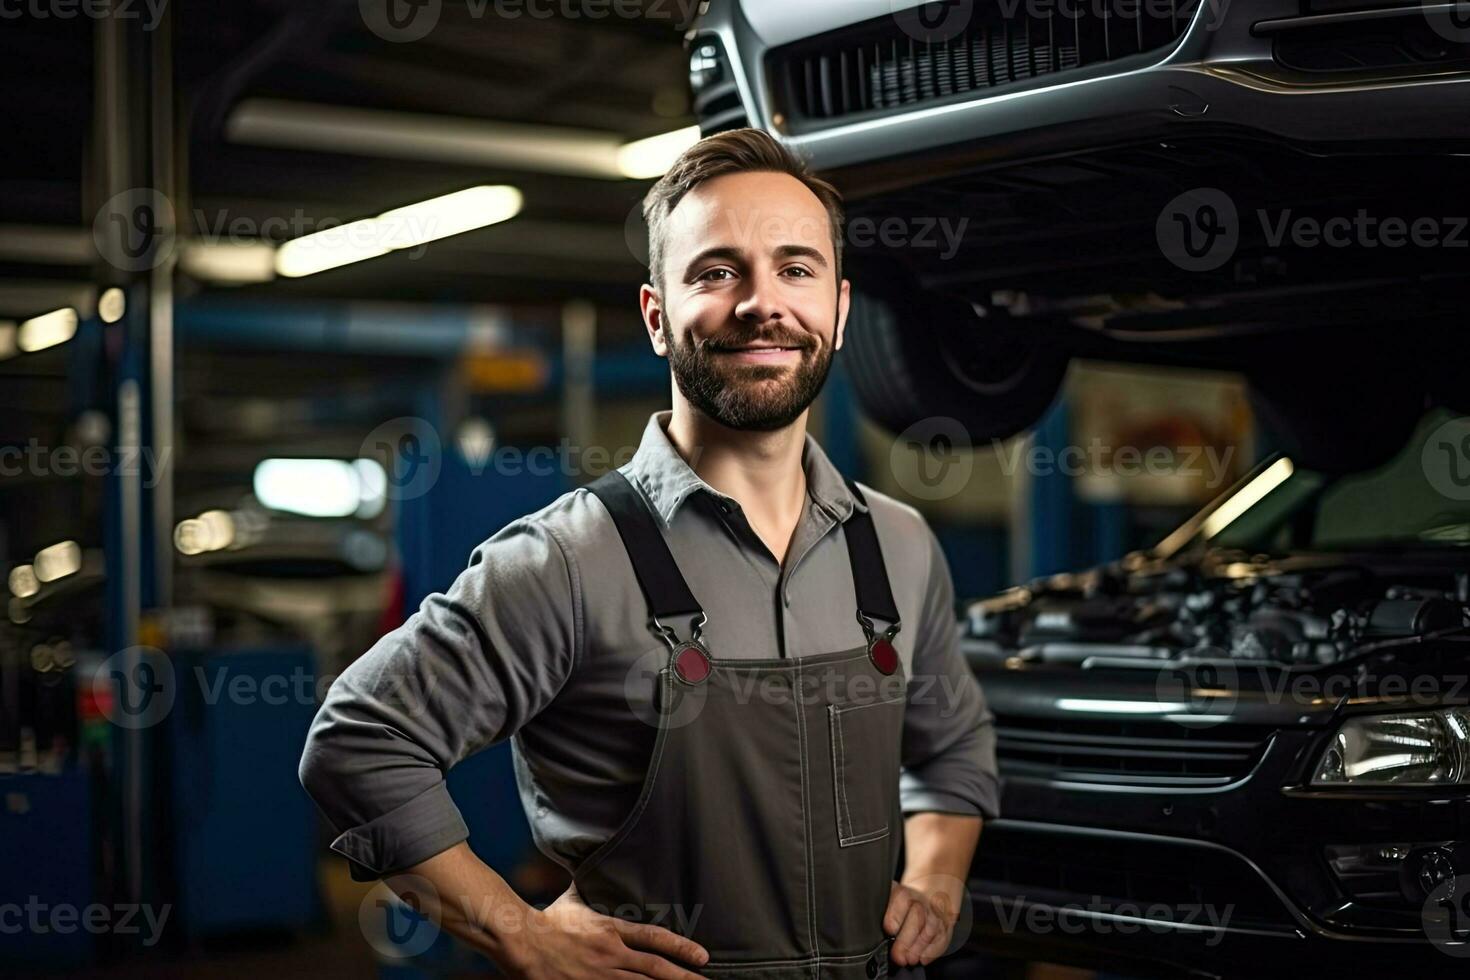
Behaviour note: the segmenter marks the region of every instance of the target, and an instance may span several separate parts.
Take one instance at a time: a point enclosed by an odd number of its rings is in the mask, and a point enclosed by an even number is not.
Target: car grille
[[[1179,39],[1194,13],[1199,0],[1170,0],[1166,12],[1153,0],[1056,0],[1038,4],[1017,0],[1009,3],[976,3],[964,28],[932,35],[912,25],[925,23],[918,14],[900,23],[899,15],[886,16],[773,50],[770,56],[778,96],[792,121],[831,121],[871,115],[1001,89],[1036,77],[1057,75],[1157,49]],[[937,8],[934,22],[943,22],[945,3],[928,5]]]
[[[1270,727],[1223,724],[1199,729],[1168,722],[1058,721],[1013,717],[996,719],[997,757],[1003,774],[1072,781],[1132,785],[1177,786],[1222,786],[1245,775],[1261,757],[1270,735]]]

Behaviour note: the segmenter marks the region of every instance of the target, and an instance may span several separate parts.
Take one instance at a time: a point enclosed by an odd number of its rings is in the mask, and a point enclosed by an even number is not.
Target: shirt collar
[[[682,504],[696,491],[703,490],[717,500],[738,507],[739,501],[715,489],[699,477],[673,444],[666,431],[673,411],[664,409],[651,415],[644,431],[639,447],[632,458],[622,469],[626,477],[641,489],[665,525],[669,525]],[[840,473],[808,431],[802,453],[802,465],[807,475],[807,491],[812,500],[840,522],[848,519],[855,509],[867,512],[868,506],[854,498]]]

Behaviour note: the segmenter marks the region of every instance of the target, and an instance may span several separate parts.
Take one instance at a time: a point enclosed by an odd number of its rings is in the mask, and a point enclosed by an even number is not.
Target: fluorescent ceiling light
[[[21,351],[32,352],[37,351],[63,343],[75,335],[78,324],[77,311],[71,308],[64,308],[21,322],[18,335],[18,345]]]
[[[97,303],[97,313],[102,322],[109,324],[119,322],[126,313],[126,295],[120,287],[110,287],[101,294]]]
[[[1202,524],[1202,532],[1207,537],[1214,537],[1260,501],[1293,474],[1294,468],[1290,458],[1282,457],[1263,471],[1207,517]]]
[[[482,119],[388,111],[268,99],[246,99],[229,115],[225,135],[231,142],[375,157],[438,162],[615,180],[660,176],[680,151],[699,138],[697,126],[630,143],[605,131],[489,121]]]
[[[359,501],[355,516],[365,519],[370,519],[380,514],[386,505],[387,495],[387,475],[382,465],[373,459],[361,458],[352,463],[359,481]]]
[[[36,554],[33,565],[36,579],[42,582],[51,582],[75,573],[81,569],[81,550],[76,541],[67,540],[45,548]]]
[[[90,229],[52,226],[0,224],[0,258],[29,264],[88,265],[96,260],[96,247]]]
[[[8,575],[8,587],[13,596],[20,598],[28,598],[36,594],[39,590],[39,583],[33,566],[29,564],[15,566]]]
[[[252,243],[190,242],[185,245],[180,254],[180,267],[188,276],[201,281],[223,284],[247,284],[271,281],[275,277],[276,247],[268,242]]]
[[[305,276],[502,222],[514,217],[521,210],[523,199],[519,190],[509,185],[483,185],[385,212],[378,216],[323,230],[283,244],[275,254],[275,271],[287,277]]]
[[[698,125],[686,128],[627,143],[618,149],[618,166],[622,175],[630,179],[651,179],[664,175],[681,154],[700,140],[700,131]]]
[[[375,516],[381,510],[386,497],[386,474],[376,461],[365,459],[354,460],[277,458],[264,460],[257,465],[253,478],[254,494],[261,503],[271,509],[315,517]]]
[[[203,512],[197,517],[181,521],[176,527],[174,535],[175,546],[180,553],[187,555],[195,555],[229,548],[236,541],[235,523],[231,514],[220,509]]]

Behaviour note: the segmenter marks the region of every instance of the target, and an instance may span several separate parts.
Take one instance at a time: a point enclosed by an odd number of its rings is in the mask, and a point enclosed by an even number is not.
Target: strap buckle
[[[862,625],[867,641],[871,644],[879,635],[872,619],[865,615],[862,610],[858,609],[856,615],[858,622]],[[895,620],[881,633],[881,638],[891,642],[901,628],[901,620]]]
[[[683,645],[674,629],[670,626],[661,622],[655,613],[651,617],[650,629],[658,635],[669,647],[671,653]],[[690,633],[690,641],[695,642],[700,641],[702,634],[702,628],[707,622],[707,614],[701,610],[696,617],[691,618]]]

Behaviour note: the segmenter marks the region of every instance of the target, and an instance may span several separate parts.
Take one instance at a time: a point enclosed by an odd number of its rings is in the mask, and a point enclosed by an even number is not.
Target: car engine
[[[1459,631],[1470,624],[1470,573],[1461,570],[1384,568],[1365,563],[1309,558],[1265,559],[1236,552],[1213,551],[1193,562],[1161,561],[1139,553],[1083,573],[1054,575],[968,606],[967,638],[1022,656],[1057,662],[1094,657],[1165,659],[1207,657],[1300,666],[1332,664],[1371,649],[1417,641]]]

